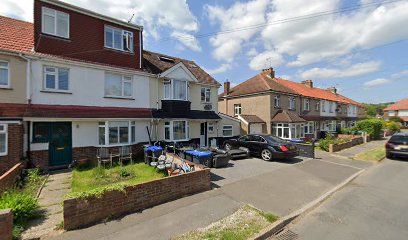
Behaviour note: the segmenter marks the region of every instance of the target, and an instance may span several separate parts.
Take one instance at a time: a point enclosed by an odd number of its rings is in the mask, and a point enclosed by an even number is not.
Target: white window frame
[[[325,105],[326,101],[324,100],[321,101],[321,106],[322,112],[326,112]]]
[[[201,102],[204,103],[211,103],[211,88],[207,87],[202,87],[200,93]],[[204,100],[203,97],[202,93],[204,89]]]
[[[69,92],[70,90],[70,69],[68,68],[64,68],[49,66],[44,66],[43,69],[43,89],[47,91],[60,92]],[[66,70],[68,73],[68,88],[66,89],[60,89],[59,86],[59,71],[61,70]],[[47,88],[46,81],[47,74],[48,75],[54,75],[55,77],[55,88]],[[48,69],[51,68],[55,70],[54,72],[48,72],[47,69]]]
[[[64,38],[69,39],[70,37],[70,15],[67,13],[49,8],[46,7],[42,7],[42,33]],[[67,36],[59,35],[58,34],[58,28],[57,30],[58,24],[58,14],[64,15],[67,16],[68,21],[67,32]],[[45,27],[45,15],[47,15],[53,17],[54,17],[54,32],[46,32]],[[54,13],[52,14],[46,13],[45,10],[51,11]]]
[[[102,121],[98,123],[98,146],[102,147],[115,146],[125,146],[136,143],[137,142],[136,135],[136,121],[123,121],[117,120],[119,121]],[[120,134],[119,125],[118,128],[118,143],[110,143],[109,138],[109,133],[110,123],[113,123],[111,122],[116,122],[127,123],[128,129],[128,141],[125,143],[120,143]],[[99,143],[100,137],[100,128],[104,129],[105,138],[104,139],[104,144]],[[132,139],[132,136],[135,136],[135,140],[133,143]]]
[[[305,134],[304,128],[304,124],[302,123],[273,123],[272,126],[272,135],[287,140],[293,139],[304,138]],[[288,137],[285,137],[285,131],[286,129],[288,133]],[[279,129],[281,129],[281,135],[279,135]],[[294,138],[291,137],[294,136]]]
[[[304,99],[304,105],[303,108],[304,106],[304,111],[310,111],[310,99]]]
[[[126,98],[130,99],[133,98],[133,76],[129,75],[124,75],[110,72],[106,72],[105,75],[105,90],[104,88],[105,93],[105,97],[122,98]],[[111,95],[107,94],[106,89],[106,83],[107,79],[106,78],[108,74],[113,75],[121,76],[121,95]],[[130,83],[131,96],[126,96],[125,93],[125,83]],[[127,78],[129,79],[126,79]]]
[[[335,112],[333,110],[333,102],[330,102],[329,100],[329,112],[331,113]]]
[[[214,133],[215,129],[215,124],[213,122],[209,122],[208,125],[208,132],[210,133]]]
[[[188,141],[190,140],[189,125],[189,121],[185,120],[173,120],[169,121],[165,121],[164,130],[164,140],[173,142]],[[184,122],[185,124],[185,126],[186,138],[182,139],[174,139],[174,123],[176,122]],[[170,134],[169,135],[170,138],[166,138],[165,136],[166,128],[168,129]]]
[[[315,128],[315,123],[312,121],[310,121],[305,124],[304,125],[304,134],[314,134]],[[306,130],[307,128],[307,132]]]
[[[242,108],[241,104],[234,104],[234,114],[235,116],[243,114],[242,113]]]
[[[274,106],[275,108],[279,108],[280,106],[280,96],[278,95],[274,97]]]
[[[320,101],[317,101],[315,106],[315,110],[318,111],[320,111]]]
[[[288,97],[289,101],[289,109],[291,110],[295,110],[296,108],[296,104],[295,97],[288,96],[290,97]]]
[[[114,27],[113,26],[105,25],[104,30],[104,47],[107,48],[121,51],[133,53],[134,51],[134,43],[133,45],[134,39],[133,32]],[[115,40],[115,34],[113,33],[116,29],[116,31],[121,31],[121,46],[122,47],[118,48],[114,46]],[[107,29],[111,30],[113,34],[112,35],[112,46],[108,46],[107,44],[106,33]],[[123,41],[125,36],[129,36],[130,34],[130,39],[127,39],[127,44],[131,44],[128,46],[129,50],[125,49],[124,41]]]
[[[0,60],[1,63],[6,63],[7,65],[6,67],[2,66],[0,66],[0,69],[3,69],[7,70],[7,84],[5,85],[0,84],[0,88],[10,88],[10,84],[11,86],[10,81],[11,83],[10,78],[10,63],[8,61],[4,61]]]
[[[188,81],[175,79],[170,79],[168,80],[164,80],[163,91],[163,100],[173,100],[184,101],[188,101],[189,99],[189,94],[188,90],[189,86]],[[185,99],[179,99],[174,97],[174,82],[176,81],[180,81],[185,83]],[[170,89],[170,96],[166,96],[166,86],[169,87],[170,85],[169,91]]]
[[[223,125],[223,127],[222,131],[223,137],[232,137],[233,135],[233,125]],[[231,134],[229,135],[227,135],[226,136],[225,131],[231,131]],[[226,129],[227,128],[229,129]]]
[[[8,154],[8,125],[6,124],[0,124],[3,128],[3,130],[0,130],[0,135],[4,135],[5,137],[5,150],[4,152],[0,152],[0,156],[7,156]]]

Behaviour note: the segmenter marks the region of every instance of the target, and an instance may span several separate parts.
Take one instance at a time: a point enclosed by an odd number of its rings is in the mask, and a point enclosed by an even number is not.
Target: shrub
[[[366,134],[370,134],[373,139],[380,139],[381,137],[381,132],[383,124],[383,121],[376,119],[365,119],[367,120],[362,120],[358,122],[356,127],[354,128],[358,131],[362,131],[368,133]]]
[[[398,131],[400,130],[400,126],[397,122],[391,121],[385,121],[383,125],[384,130],[385,129],[388,129],[394,131]]]
[[[23,225],[29,220],[36,217],[38,208],[39,208],[37,200],[35,197],[28,193],[13,191],[3,193],[0,197],[0,209],[5,209],[9,208],[13,210],[13,220],[14,224],[19,225]]]
[[[347,142],[351,140],[351,138],[335,138],[332,134],[328,133],[324,139],[319,140],[318,144],[319,148],[323,150],[328,152],[329,150],[329,145],[332,144],[341,144]]]

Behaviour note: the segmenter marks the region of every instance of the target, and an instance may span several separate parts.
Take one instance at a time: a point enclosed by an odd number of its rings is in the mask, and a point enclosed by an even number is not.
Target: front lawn
[[[279,218],[271,214],[262,212],[250,206],[246,205],[235,212],[235,213],[209,225],[209,226],[195,230],[189,232],[180,236],[173,238],[173,240],[199,240],[203,239],[210,240],[244,240],[256,234],[273,222]]]
[[[384,146],[380,146],[380,147],[364,152],[358,154],[353,157],[353,159],[357,160],[374,161],[379,161],[385,158],[386,153],[385,152],[385,148]]]
[[[122,167],[120,166],[116,166],[111,168],[107,167],[80,167],[73,170],[71,188],[72,193],[76,193],[85,192],[110,186],[115,185],[121,185],[125,186],[132,185],[148,181],[162,178],[166,176],[165,172],[161,172],[154,168],[144,163],[136,163],[134,164],[130,164]]]

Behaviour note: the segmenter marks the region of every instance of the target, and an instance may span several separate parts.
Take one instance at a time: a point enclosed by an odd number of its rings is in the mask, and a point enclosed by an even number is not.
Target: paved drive
[[[299,235],[299,240],[314,240],[319,239],[342,240],[346,239],[373,240],[394,240],[408,239],[408,189],[407,185],[408,179],[408,162],[385,159],[381,164],[378,164],[363,174],[353,182],[342,190],[334,195],[322,205],[289,226],[289,230],[293,231]]]

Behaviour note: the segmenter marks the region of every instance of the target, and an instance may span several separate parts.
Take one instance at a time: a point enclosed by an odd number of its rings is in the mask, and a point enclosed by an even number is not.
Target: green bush
[[[13,210],[13,220],[14,224],[19,225],[23,225],[29,220],[35,218],[38,214],[38,208],[39,208],[37,200],[35,197],[28,193],[13,191],[3,193],[0,197],[0,209],[7,209],[9,208]]]
[[[381,132],[383,125],[383,121],[376,119],[365,119],[367,120],[362,120],[358,122],[357,121],[357,126],[354,128],[358,131],[362,131],[367,133],[370,134],[373,139],[380,139],[381,137]]]
[[[328,152],[329,150],[329,145],[332,144],[341,144],[350,141],[350,139],[339,138],[335,138],[332,134],[328,133],[324,139],[320,139],[318,143],[319,148],[323,150]]]
[[[384,129],[388,129],[394,131],[398,131],[400,130],[400,126],[399,123],[398,123],[394,121],[386,121],[383,123],[383,127]]]

